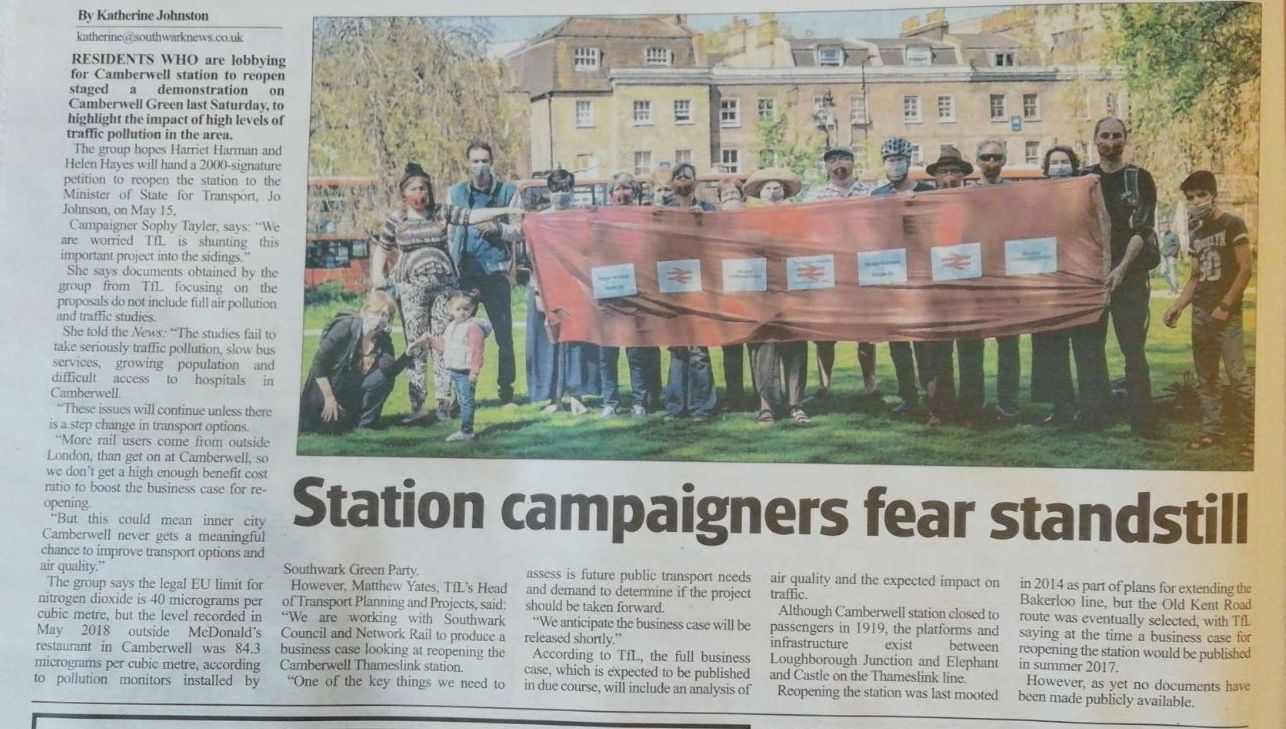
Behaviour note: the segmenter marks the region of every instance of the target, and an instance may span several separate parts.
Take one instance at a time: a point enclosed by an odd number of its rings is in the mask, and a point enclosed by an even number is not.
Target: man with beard
[[[1111,221],[1111,268],[1105,282],[1110,292],[1109,312],[1097,323],[1078,328],[1072,335],[1091,339],[1092,346],[1105,348],[1107,320],[1110,316],[1124,361],[1127,396],[1127,415],[1132,433],[1149,437],[1152,433],[1150,377],[1145,348],[1149,319],[1149,271],[1160,261],[1154,228],[1156,197],[1155,183],[1147,170],[1124,161],[1128,131],[1122,121],[1111,116],[1098,120],[1094,130],[1094,140],[1100,161],[1086,171],[1100,177],[1101,192]],[[1087,417],[1094,418],[1097,414],[1090,412]]]
[[[848,148],[834,147],[824,153],[823,160],[827,174],[827,184],[812,189],[807,198],[807,202],[869,196],[868,188],[854,179],[854,156]],[[816,343],[819,386],[814,398],[823,398],[829,393],[835,357],[835,341],[818,341]],[[859,364],[863,379],[863,394],[867,397],[876,396],[877,386],[875,368],[875,348],[873,343],[859,342],[857,346]]]
[[[461,289],[476,289],[482,306],[493,328],[498,348],[498,394],[502,407],[513,407],[513,386],[516,374],[512,334],[511,287],[508,273],[512,260],[512,244],[522,239],[521,226],[496,222],[454,227],[450,252],[459,273]],[[507,207],[515,202],[516,187],[494,176],[492,167],[493,157],[490,144],[475,140],[465,148],[470,179],[451,186],[448,199],[453,206],[469,209]]]

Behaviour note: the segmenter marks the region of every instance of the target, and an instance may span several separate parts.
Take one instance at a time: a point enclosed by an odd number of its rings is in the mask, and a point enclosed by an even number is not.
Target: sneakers
[[[603,406],[599,416],[600,419],[609,419],[616,416],[618,413],[617,407],[612,405]]]
[[[638,419],[645,419],[647,416],[647,409],[641,404],[634,404],[631,408],[631,417]]]
[[[796,426],[806,427],[812,425],[811,419],[802,407],[796,407],[791,410],[790,415]]]
[[[476,434],[471,432],[469,434],[462,431],[458,431],[446,437],[445,442],[470,442],[476,440]]]
[[[588,412],[588,408],[576,397],[571,397],[569,411],[574,416],[581,416]]]
[[[911,412],[916,406],[916,401],[902,399],[899,404],[893,407],[891,411],[893,415],[905,415]]]
[[[404,425],[411,425],[422,421],[429,417],[429,413],[423,409],[413,411],[401,419],[400,423]]]

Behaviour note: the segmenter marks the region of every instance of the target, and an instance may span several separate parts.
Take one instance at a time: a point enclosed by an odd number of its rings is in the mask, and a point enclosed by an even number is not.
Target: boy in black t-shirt
[[[1202,436],[1188,445],[1190,449],[1199,450],[1215,444],[1224,434],[1218,363],[1222,358],[1235,400],[1235,410],[1231,415],[1246,435],[1242,455],[1253,456],[1253,385],[1247,371],[1244,354],[1242,316],[1242,296],[1251,276],[1252,256],[1249,236],[1244,222],[1236,216],[1218,210],[1215,204],[1217,189],[1215,176],[1209,171],[1197,171],[1188,176],[1180,186],[1187,202],[1191,243],[1192,273],[1179,298],[1165,313],[1165,324],[1175,327],[1183,310],[1190,302],[1193,306],[1192,333],[1193,355],[1202,410]]]

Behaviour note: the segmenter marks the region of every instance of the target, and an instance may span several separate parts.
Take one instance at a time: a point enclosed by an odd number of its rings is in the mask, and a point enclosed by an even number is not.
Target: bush
[[[362,297],[360,293],[345,290],[339,282],[329,281],[318,285],[305,288],[304,297],[305,306],[327,305],[336,303],[355,308],[360,306]]]

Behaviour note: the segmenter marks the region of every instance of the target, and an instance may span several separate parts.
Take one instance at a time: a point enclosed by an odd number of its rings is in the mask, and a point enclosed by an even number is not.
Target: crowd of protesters
[[[433,179],[414,162],[398,184],[404,204],[390,216],[373,249],[370,296],[358,316],[339,316],[325,331],[301,401],[301,429],[331,433],[376,425],[397,373],[409,365],[411,413],[401,422],[453,419],[452,394],[463,421],[451,441],[472,440],[475,392],[485,335],[495,332],[499,407],[516,408],[511,293],[516,244],[522,240],[517,190],[493,173],[493,150],[484,142],[472,142],[465,150],[470,178],[453,185],[442,203],[435,198]],[[1251,275],[1251,249],[1244,221],[1217,208],[1217,182],[1211,172],[1195,171],[1180,186],[1187,202],[1192,273],[1182,289],[1178,282],[1179,238],[1165,223],[1155,225],[1157,190],[1148,171],[1125,161],[1128,133],[1122,121],[1108,117],[1096,123],[1093,139],[1099,162],[1084,169],[1072,148],[1057,145],[1046,152],[1041,168],[1046,178],[1097,174],[1110,223],[1109,305],[1096,323],[1031,335],[1031,398],[1051,408],[1040,424],[1094,430],[1108,425],[1113,397],[1107,354],[1107,328],[1110,322],[1124,362],[1124,415],[1133,433],[1146,438],[1154,433],[1147,341],[1151,270],[1159,266],[1175,302],[1165,314],[1165,325],[1175,327],[1184,308],[1192,307],[1192,348],[1202,412],[1201,435],[1186,446],[1197,451],[1221,441],[1231,420],[1248,458],[1252,453],[1252,384],[1245,365],[1241,300]],[[665,384],[660,346],[625,347],[630,390],[628,414],[639,419],[661,410],[667,420],[709,421],[721,412],[748,410],[765,426],[783,417],[799,427],[813,423],[807,408],[831,396],[837,341],[814,341],[818,387],[807,396],[809,342],[785,341],[723,346],[722,402],[709,347],[669,346]],[[985,339],[886,343],[896,378],[898,399],[889,413],[903,417],[925,408],[927,424],[1013,422],[1019,419],[1020,337],[996,337],[995,404],[986,408]],[[587,413],[594,397],[604,418],[625,414],[618,372],[620,348],[557,341],[547,329],[539,281],[533,276],[528,285],[526,347],[527,399],[545,412]],[[885,183],[872,189],[857,179],[852,151],[836,147],[822,154],[827,178],[800,201],[911,194],[963,187],[977,164],[980,185],[1005,185],[1006,145],[990,138],[977,145],[971,164],[956,147],[946,146],[926,169],[934,184],[911,179],[912,143],[894,136],[880,147]],[[788,204],[802,189],[801,179],[789,169],[771,167],[719,183],[716,203],[701,198],[696,168],[681,163],[648,179],[652,205],[706,212]],[[884,402],[876,379],[877,343],[855,342],[863,399]],[[611,179],[608,195],[610,205],[645,205],[643,181],[622,172]],[[574,206],[575,178],[560,168],[548,176],[549,212]],[[386,330],[399,306],[408,350],[396,359]],[[1221,360],[1231,384],[1231,413],[1226,418],[1218,368]],[[437,410],[428,409],[426,373],[432,361]],[[480,304],[489,322],[472,318]]]

